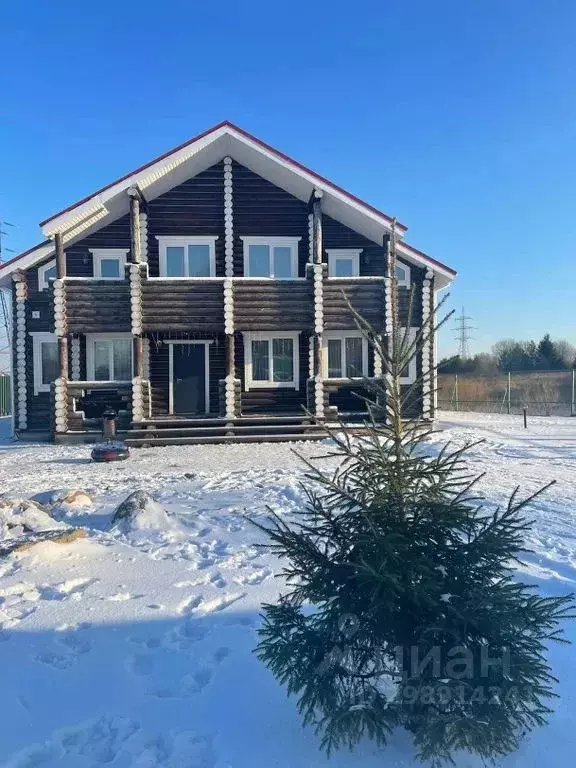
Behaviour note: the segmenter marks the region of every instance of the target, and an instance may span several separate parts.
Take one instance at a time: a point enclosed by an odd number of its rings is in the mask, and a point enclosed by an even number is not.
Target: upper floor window
[[[49,281],[57,277],[56,268],[56,260],[51,260],[51,261],[38,268],[38,290],[42,291],[49,288]]]
[[[363,249],[327,249],[328,259],[328,276],[345,278],[350,277],[358,277],[360,273],[360,255]]]
[[[410,268],[404,264],[398,263],[396,265],[396,272],[397,284],[399,287],[403,287],[410,288]]]
[[[298,274],[298,243],[301,237],[241,237],[243,243],[244,265],[244,276],[251,277],[282,279],[296,278]]]
[[[215,241],[219,238],[216,236],[158,236],[159,248],[159,254],[160,276],[167,277],[199,278],[204,277],[214,277],[216,273],[215,262]]]
[[[90,249],[93,257],[93,277],[101,279],[125,279],[125,267],[128,249]]]

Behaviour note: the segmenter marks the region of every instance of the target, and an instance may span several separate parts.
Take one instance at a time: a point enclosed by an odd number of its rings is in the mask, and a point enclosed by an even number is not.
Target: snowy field
[[[303,503],[299,483],[303,470],[290,445],[190,446],[134,450],[131,460],[117,465],[92,465],[88,448],[19,444],[0,440],[0,495],[30,497],[63,488],[81,488],[96,500],[86,509],[57,504],[54,513],[59,520],[87,528],[87,538],[68,544],[42,544],[27,552],[0,559],[0,765],[4,768],[278,768],[405,768],[418,766],[404,733],[397,733],[384,754],[366,742],[356,753],[338,753],[328,760],[318,752],[312,732],[302,729],[294,704],[253,654],[260,602],[274,600],[281,585],[274,575],[280,564],[254,546],[262,540],[245,517],[265,515],[267,505],[288,516]],[[529,544],[534,551],[520,577],[540,585],[547,594],[561,594],[576,588],[576,419],[531,418],[528,431],[517,417],[445,413],[431,450],[450,439],[457,446],[479,437],[485,441],[471,450],[469,461],[474,471],[486,473],[481,486],[492,502],[502,501],[518,484],[526,494],[553,479],[558,482],[531,509],[536,522]],[[561,697],[549,727],[531,735],[517,754],[502,761],[502,767],[568,768],[576,752],[576,647],[553,646],[551,658]],[[111,517],[118,504],[134,489],[149,490],[170,516],[146,531],[111,530]],[[321,443],[296,446],[308,458],[323,452]],[[480,768],[480,761],[462,755],[457,768]],[[576,641],[576,625],[567,625],[567,636]]]

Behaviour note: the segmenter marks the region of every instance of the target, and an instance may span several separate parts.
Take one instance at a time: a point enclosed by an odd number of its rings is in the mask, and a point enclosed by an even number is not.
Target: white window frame
[[[111,341],[121,339],[132,341],[132,334],[128,333],[94,333],[86,334],[86,357],[87,381],[96,381],[95,376],[95,366],[94,343],[97,341]],[[131,347],[131,376],[130,380],[122,380],[110,379],[108,383],[131,383],[134,373],[134,358],[133,347]],[[113,370],[113,356],[110,352],[109,363],[110,370]]]
[[[326,249],[328,256],[328,277],[332,279],[341,279],[345,280],[351,277],[360,277],[360,255],[364,249]],[[347,277],[338,277],[334,275],[337,260],[352,260],[353,274]]]
[[[269,272],[272,273],[273,269],[273,249],[276,247],[289,247],[291,250],[291,276],[288,278],[278,278],[271,274],[267,276],[256,276],[252,279],[273,280],[283,280],[298,279],[298,244],[302,237],[248,236],[239,236],[243,243],[243,271],[244,277],[251,277],[249,269],[249,249],[251,245],[265,245],[269,247]]]
[[[417,357],[419,352],[418,348],[416,348],[413,355],[408,364],[408,376],[400,377],[400,384],[409,385],[415,383],[417,376]],[[417,327],[410,327],[408,340],[411,346],[414,342],[420,329]],[[400,328],[401,338],[403,338],[407,328]]]
[[[278,388],[299,389],[300,376],[299,367],[299,331],[279,331],[265,332],[244,332],[244,387],[246,392],[252,389],[267,389]],[[273,377],[272,339],[291,339],[293,343],[293,380],[289,382],[274,382],[271,378],[267,381],[253,380],[252,374],[253,370],[252,363],[252,341],[268,341],[269,376]]]
[[[54,333],[46,332],[30,332],[33,340],[33,368],[34,396],[42,392],[50,392],[50,384],[43,383],[42,378],[42,344],[47,343],[53,343],[58,341],[57,337]]]
[[[52,268],[56,268],[56,259],[52,259],[52,260],[43,265],[38,268],[38,290],[41,291],[47,290],[49,287],[49,283],[46,281],[45,276],[46,272]]]
[[[128,249],[100,248],[89,249],[93,259],[93,277],[102,280],[126,280],[125,269],[127,259]],[[103,259],[112,259],[117,258],[119,262],[119,277],[103,277],[101,273],[101,263]]]
[[[357,380],[368,376],[368,370],[369,348],[367,339],[359,330],[339,330],[324,332],[323,337],[323,357],[322,362],[323,372],[323,376],[326,380],[330,380],[328,374],[328,340],[340,340],[341,344],[341,349],[342,371],[346,372],[346,351],[345,338],[362,338],[362,377],[352,377]],[[352,380],[345,373],[337,379],[339,380],[343,379]]]
[[[405,280],[397,279],[397,286],[400,287],[410,288],[411,284],[411,271],[409,266],[402,262],[397,261],[397,266],[401,268],[405,271]]]
[[[211,235],[204,236],[157,236],[159,251],[159,276],[170,279],[197,280],[204,280],[216,277],[216,266],[215,243],[219,236]],[[167,276],[167,248],[172,246],[185,248],[185,257],[184,262],[186,271],[188,271],[187,247],[190,245],[209,245],[210,275],[199,277],[186,275],[182,276]]]

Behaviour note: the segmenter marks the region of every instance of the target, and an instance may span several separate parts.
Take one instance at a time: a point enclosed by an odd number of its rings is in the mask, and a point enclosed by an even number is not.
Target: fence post
[[[459,380],[458,378],[458,374],[455,374],[455,396],[456,410],[458,413],[459,409],[459,389],[458,384]]]
[[[508,396],[507,413],[511,415],[511,374],[509,370],[508,375]]]
[[[572,375],[571,398],[571,412],[570,414],[572,417],[576,415],[575,402],[576,398],[575,379],[575,370],[573,367],[572,371]]]

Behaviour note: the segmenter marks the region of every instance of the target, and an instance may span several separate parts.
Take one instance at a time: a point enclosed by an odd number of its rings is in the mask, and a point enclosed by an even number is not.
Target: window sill
[[[253,389],[292,389],[297,390],[299,385],[295,382],[257,382],[246,382],[245,387],[245,391],[249,391]]]

